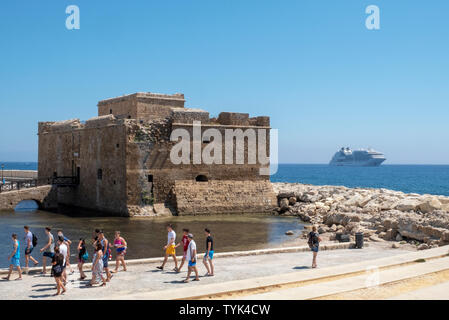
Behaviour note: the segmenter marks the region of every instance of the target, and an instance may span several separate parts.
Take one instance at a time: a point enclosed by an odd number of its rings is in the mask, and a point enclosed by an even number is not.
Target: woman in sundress
[[[101,287],[106,285],[106,280],[103,276],[103,256],[102,247],[101,243],[97,243],[93,259],[92,266],[92,279],[90,283],[91,286],[95,284],[99,284],[100,280],[102,281]]]

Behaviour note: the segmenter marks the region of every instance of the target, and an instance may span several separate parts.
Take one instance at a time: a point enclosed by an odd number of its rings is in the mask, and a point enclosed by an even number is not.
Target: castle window
[[[119,148],[119,144],[117,142],[116,147]]]
[[[131,119],[131,115],[128,115],[128,119]]]
[[[102,180],[102,169],[98,169],[97,172],[97,178],[98,180]]]
[[[112,114],[112,109],[110,109],[110,114]]]
[[[196,176],[195,180],[198,182],[207,182],[208,180],[207,176],[203,175],[200,175]]]
[[[153,175],[148,175],[148,182],[152,183],[153,181]]]

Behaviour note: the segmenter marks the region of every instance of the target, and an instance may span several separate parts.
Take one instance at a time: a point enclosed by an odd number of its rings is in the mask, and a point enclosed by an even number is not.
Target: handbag
[[[87,250],[82,256],[82,258],[81,256],[82,260],[87,261],[89,257]]]

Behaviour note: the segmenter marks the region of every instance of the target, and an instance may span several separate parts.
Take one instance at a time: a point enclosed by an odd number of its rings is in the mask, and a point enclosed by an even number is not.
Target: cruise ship
[[[352,150],[348,147],[344,148],[343,146],[339,151],[335,153],[329,164],[333,166],[380,166],[386,159],[383,153],[376,151],[372,149],[364,149]]]

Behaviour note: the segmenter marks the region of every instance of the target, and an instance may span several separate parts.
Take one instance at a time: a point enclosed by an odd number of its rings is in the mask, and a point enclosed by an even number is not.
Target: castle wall
[[[79,207],[108,212],[118,215],[126,215],[126,170],[125,166],[126,148],[126,132],[124,123],[113,119],[98,118],[86,122],[86,124],[73,127],[58,128],[57,124],[48,126],[39,132],[39,179],[50,181],[54,173],[58,176],[76,176],[79,168],[79,185],[75,187],[58,187],[58,202],[63,205]],[[99,179],[99,169],[101,169],[101,179]]]
[[[134,205],[142,204],[141,198],[152,193],[154,202],[168,202],[173,204],[171,193],[176,180],[188,180],[193,181],[200,175],[205,176],[209,181],[220,180],[249,181],[269,181],[269,176],[259,174],[259,170],[262,166],[258,163],[248,164],[248,144],[244,143],[244,164],[235,164],[224,164],[225,150],[225,144],[222,145],[222,163],[218,164],[193,164],[193,141],[190,145],[191,155],[189,164],[174,164],[170,158],[170,152],[176,142],[170,142],[170,133],[176,129],[185,129],[193,138],[193,126],[189,123],[180,123],[174,124],[168,120],[150,124],[145,134],[139,133],[143,128],[140,124],[128,130],[129,140],[127,161],[128,189],[128,203]],[[226,129],[240,129],[244,130],[250,127],[230,126],[211,124],[202,127],[202,132],[210,128],[218,129],[224,139]],[[266,133],[267,147],[267,154],[269,154],[269,129]],[[202,148],[207,147],[208,143],[201,143]],[[151,174],[152,182],[147,181]],[[234,151],[236,142],[234,140]],[[256,127],[259,129],[264,127]]]
[[[179,180],[175,182],[174,192],[176,200],[178,215],[210,215],[220,213],[270,213],[277,204],[277,199],[275,194],[269,181],[238,181],[226,180],[202,182],[197,182],[189,180]]]

